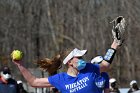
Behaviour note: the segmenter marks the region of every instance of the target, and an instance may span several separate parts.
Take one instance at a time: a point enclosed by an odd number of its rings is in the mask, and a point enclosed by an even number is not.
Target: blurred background
[[[140,21],[140,0],[0,0],[0,67],[7,65],[10,67],[13,73],[13,77],[18,80],[22,80],[25,84],[28,90],[30,87],[25,80],[24,80],[16,66],[12,64],[10,57],[11,52],[16,49],[23,51],[24,55],[23,61],[25,66],[34,74],[39,77],[44,77],[48,76],[47,72],[44,72],[39,69],[35,63],[36,60],[42,58],[46,57],[50,58],[52,57],[61,50],[65,48],[74,48],[76,47],[80,49],[86,49],[89,51],[85,57],[86,60],[89,61],[94,57],[98,55],[105,55],[106,51],[110,46],[113,40],[111,32],[112,26],[110,23],[114,18],[121,15],[125,17],[127,21],[126,37],[125,41],[118,51],[114,59],[114,61],[110,69],[109,74],[111,78],[114,77],[116,78],[121,88],[125,88],[129,87],[129,82],[134,79],[140,83],[140,51],[140,25],[139,27]],[[37,92],[37,89],[32,89]]]

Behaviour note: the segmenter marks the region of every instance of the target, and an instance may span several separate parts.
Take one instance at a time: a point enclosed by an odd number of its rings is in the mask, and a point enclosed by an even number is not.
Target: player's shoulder
[[[66,76],[67,73],[65,72],[62,72],[58,73],[52,76],[53,77],[62,77]]]

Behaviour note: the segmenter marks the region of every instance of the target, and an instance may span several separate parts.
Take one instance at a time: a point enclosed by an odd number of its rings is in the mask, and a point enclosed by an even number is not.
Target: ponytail
[[[50,75],[54,73],[59,69],[62,67],[62,63],[64,59],[72,50],[73,49],[67,49],[65,50],[61,52],[59,52],[61,53],[57,55],[51,59],[47,58],[42,59],[37,61],[37,65],[42,69],[48,72]]]
[[[55,57],[51,59],[47,58],[42,59],[37,61],[37,65],[42,69],[46,71],[50,74],[52,74],[56,72],[57,70],[61,68],[62,64],[61,60],[60,59],[60,55],[56,55]]]

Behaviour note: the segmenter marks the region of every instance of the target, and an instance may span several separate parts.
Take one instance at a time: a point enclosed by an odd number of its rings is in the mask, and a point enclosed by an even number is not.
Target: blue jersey
[[[95,81],[96,86],[100,89],[100,91],[101,93],[104,89],[109,88],[109,76],[106,72],[102,72],[101,75],[96,78]]]
[[[99,91],[101,90],[96,86],[95,81],[96,78],[99,77],[100,73],[99,69],[99,65],[95,65],[90,63],[87,63],[85,68],[82,70],[80,70],[79,75],[78,73],[77,77],[73,77],[64,72],[62,73],[57,74],[53,76],[50,76],[48,79],[50,84],[57,88],[59,90],[63,93],[103,93]]]
[[[105,80],[105,84],[104,89],[107,88],[109,88],[109,77],[108,73],[104,72],[102,72],[101,75]]]

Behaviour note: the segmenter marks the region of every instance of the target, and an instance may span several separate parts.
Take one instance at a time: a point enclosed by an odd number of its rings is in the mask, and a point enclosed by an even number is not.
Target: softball
[[[23,56],[23,53],[22,52],[18,50],[14,50],[11,54],[11,58],[14,60],[21,60]]]

